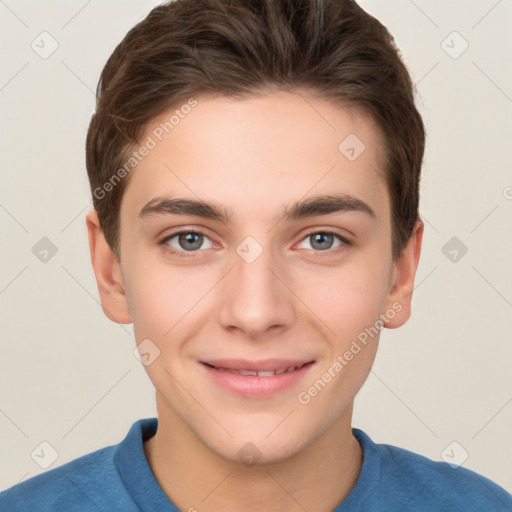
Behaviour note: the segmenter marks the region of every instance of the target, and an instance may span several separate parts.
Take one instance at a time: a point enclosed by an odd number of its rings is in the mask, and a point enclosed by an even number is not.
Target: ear
[[[411,312],[411,305],[415,274],[418,266],[424,229],[424,223],[419,219],[415,224],[411,235],[398,260],[393,265],[394,283],[388,295],[386,306],[387,313],[383,319],[385,328],[396,328],[401,326],[406,323],[410,316]],[[394,316],[390,313],[395,312]]]
[[[96,210],[91,210],[86,217],[86,224],[88,232],[91,260],[97,283],[103,311],[108,318],[116,323],[127,324],[132,322],[128,306],[123,278],[119,262],[107,243],[101,228],[98,216]]]

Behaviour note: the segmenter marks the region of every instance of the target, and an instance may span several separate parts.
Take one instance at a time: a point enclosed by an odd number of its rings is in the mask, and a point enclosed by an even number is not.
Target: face
[[[197,97],[197,102],[167,134],[162,127],[175,110],[165,112],[147,126],[143,140],[156,142],[132,173],[121,203],[119,281],[138,345],[144,340],[148,374],[164,407],[206,445],[223,457],[239,461],[241,447],[250,442],[258,448],[262,462],[278,461],[297,453],[341,422],[349,424],[353,400],[369,373],[377,349],[380,327],[404,323],[407,306],[403,291],[411,284],[418,254],[400,275],[400,266],[391,259],[390,201],[383,177],[381,140],[372,120],[359,111],[342,109],[322,100],[291,92],[279,92],[238,100],[221,97]],[[302,367],[278,374],[289,367]]]

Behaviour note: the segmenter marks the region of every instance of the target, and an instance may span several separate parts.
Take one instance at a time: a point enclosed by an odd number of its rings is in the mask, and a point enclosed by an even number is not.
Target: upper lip
[[[257,361],[251,361],[243,359],[216,359],[214,360],[206,360],[201,362],[215,367],[235,370],[258,371],[269,371],[298,366],[314,361],[309,359],[269,359]]]

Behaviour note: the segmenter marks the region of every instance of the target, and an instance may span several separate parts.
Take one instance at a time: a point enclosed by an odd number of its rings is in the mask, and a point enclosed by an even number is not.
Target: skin
[[[95,210],[86,215],[92,261],[104,312],[113,321],[133,324],[137,344],[148,337],[161,353],[146,369],[155,387],[159,425],[156,435],[144,444],[147,459],[163,491],[181,510],[220,511],[331,511],[349,494],[359,475],[364,453],[351,431],[353,400],[371,370],[380,337],[376,336],[307,404],[300,404],[296,396],[314,383],[350,346],[353,340],[383,314],[385,328],[398,328],[408,320],[424,225],[419,219],[398,261],[392,261],[389,196],[382,175],[382,141],[373,120],[357,109],[346,110],[298,91],[270,92],[248,98],[198,97],[198,105],[141,161],[132,173],[122,201],[120,216],[120,262],[105,243]],[[258,359],[296,357],[316,360],[308,378],[274,396],[256,399],[237,397],[214,384],[197,361],[210,357]],[[358,212],[338,212],[303,219],[276,221],[283,208],[307,196],[344,192],[365,201],[375,211],[376,219]],[[183,197],[217,202],[233,213],[229,223],[188,215],[156,215],[139,218],[141,208],[155,196]],[[176,237],[166,245],[195,257],[180,258],[165,251],[159,241],[180,228],[202,231],[207,237],[193,254]],[[355,134],[367,147],[352,163],[337,148],[349,134]],[[264,250],[254,262],[248,263],[235,252],[238,245],[250,234]],[[348,238],[352,245],[345,245],[334,237],[322,251],[307,232],[312,227],[318,232],[333,231]],[[249,441],[262,453],[256,464],[247,467],[236,454]],[[144,138],[171,114],[172,109],[148,124]],[[391,319],[387,313],[396,304],[402,307]]]

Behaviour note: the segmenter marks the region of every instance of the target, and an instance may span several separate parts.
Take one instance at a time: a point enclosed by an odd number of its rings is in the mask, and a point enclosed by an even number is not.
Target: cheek
[[[324,268],[320,273],[317,268],[314,272],[305,271],[301,273],[296,282],[298,293],[308,307],[325,325],[328,329],[325,334],[332,339],[333,335],[339,343],[345,343],[366,327],[373,325],[384,307],[387,295],[387,287],[389,278],[385,264],[374,257],[366,259],[356,257],[352,262],[335,267]]]
[[[375,323],[386,299],[389,275],[386,262],[373,251],[364,250],[354,254],[352,258],[337,266],[308,265],[290,268],[285,274],[289,286],[301,300],[303,304],[297,304],[298,309],[305,308],[303,321],[310,317],[312,322],[323,321],[326,336],[346,341],[350,337],[355,336],[363,329]],[[125,285],[137,341],[147,338],[163,341],[178,330],[182,331],[207,305],[209,292],[213,286],[223,286],[218,281],[223,274],[210,265],[195,266],[170,264],[163,261],[161,255],[156,258],[148,258],[147,254],[131,251],[125,261],[126,273]]]
[[[194,309],[213,284],[211,273],[201,269],[183,266],[172,266],[159,262],[135,264],[131,267],[130,278],[126,286],[126,291],[132,315],[136,339],[139,340],[147,337],[162,341],[172,336],[174,329],[180,328],[194,317]]]
[[[357,393],[367,378],[376,356],[382,323],[380,316],[385,303],[387,276],[378,266],[371,267],[363,265],[359,268],[353,266],[332,274],[331,278],[325,284],[321,293],[318,288],[310,287],[309,301],[317,304],[315,310],[322,321],[322,325],[327,325],[329,329],[324,331],[329,346],[317,374],[311,383],[313,387],[311,396],[306,388],[306,400],[311,397],[311,404],[318,409],[319,415],[324,407],[330,411],[326,413],[333,422],[337,416],[350,402]],[[322,396],[315,397],[316,392]]]

